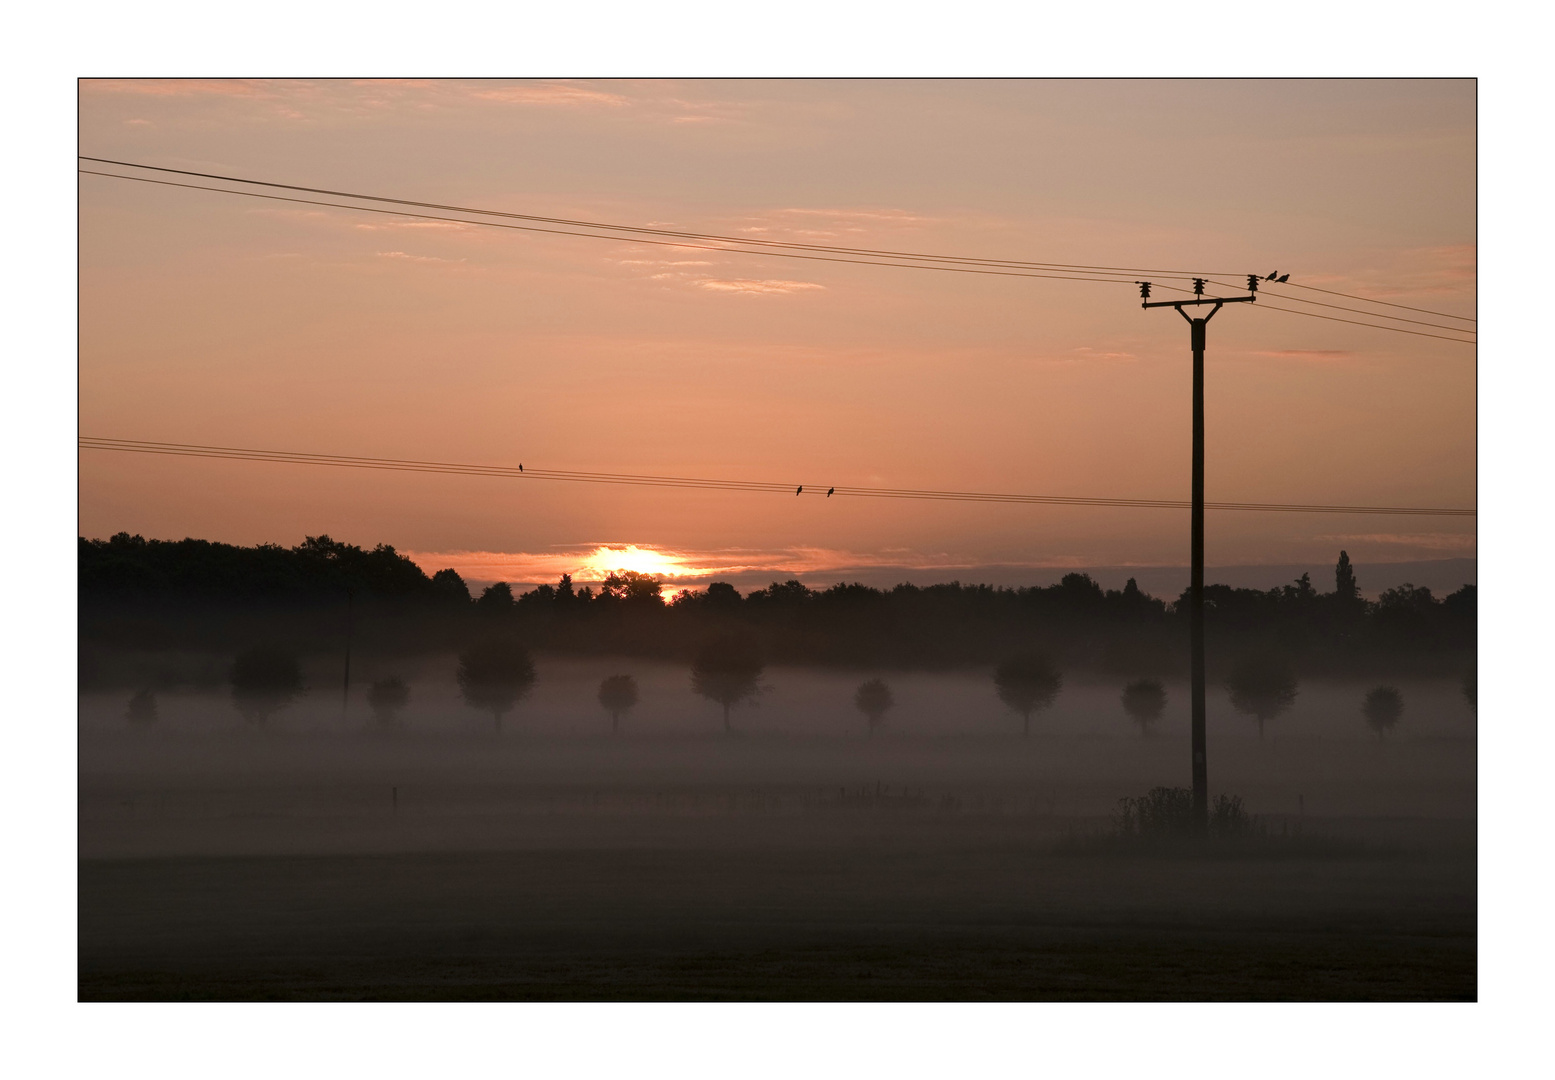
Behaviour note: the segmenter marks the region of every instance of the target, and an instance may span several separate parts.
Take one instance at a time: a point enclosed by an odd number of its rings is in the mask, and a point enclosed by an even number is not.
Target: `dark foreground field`
[[[611,999],[1032,1000],[1087,999],[1473,1000],[1476,995],[1475,767],[1473,734],[1426,733],[1381,744],[1315,727],[1260,741],[1244,727],[1225,727],[1215,744],[1214,789],[1244,793],[1268,833],[1262,842],[1205,851],[1119,852],[1082,841],[1105,832],[1115,800],[1181,773],[1182,739],[1118,731],[825,737],[801,732],[567,737],[526,731],[437,730],[386,737],[327,730],[242,731],[215,711],[211,730],[82,731],[80,780],[79,993],[83,999]]]
[[[420,855],[90,860],[81,863],[81,998],[85,999],[821,999],[825,1000],[1278,999],[1472,999],[1475,994],[1474,905],[1458,856],[1224,861],[1054,857],[1035,844],[911,851],[870,846],[807,853],[773,846],[720,852],[615,850]]]

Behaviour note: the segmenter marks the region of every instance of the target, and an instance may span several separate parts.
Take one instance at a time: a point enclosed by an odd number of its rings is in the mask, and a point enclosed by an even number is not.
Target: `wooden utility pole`
[[[354,590],[347,587],[347,609],[342,710],[343,719],[347,714],[349,700],[353,610]]]
[[[1191,650],[1191,734],[1193,803],[1196,822],[1201,830],[1207,830],[1209,807],[1207,774],[1206,721],[1206,695],[1203,594],[1204,526],[1204,358],[1207,324],[1225,303],[1255,302],[1257,277],[1248,277],[1249,295],[1229,298],[1204,297],[1205,279],[1194,278],[1194,300],[1149,302],[1151,283],[1139,282],[1143,308],[1174,307],[1189,323],[1193,362],[1192,383],[1192,452],[1190,620]],[[1189,315],[1183,308],[1211,304],[1208,314],[1199,317]]]

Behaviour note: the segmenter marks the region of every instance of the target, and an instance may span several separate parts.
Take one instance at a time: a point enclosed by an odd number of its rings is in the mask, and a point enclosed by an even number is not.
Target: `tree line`
[[[501,734],[504,719],[532,690],[537,678],[534,662],[519,639],[497,632],[477,640],[458,655],[455,675],[461,697],[469,707],[492,715],[495,732]],[[690,684],[694,693],[721,708],[724,732],[733,734],[732,709],[757,697],[766,663],[758,645],[748,636],[736,634],[715,638],[701,647],[690,666]],[[234,707],[251,725],[262,726],[306,693],[297,655],[276,646],[256,646],[236,655],[227,677]],[[1268,654],[1250,654],[1233,667],[1224,683],[1233,709],[1257,721],[1259,738],[1264,737],[1266,723],[1291,709],[1300,689],[1295,672]],[[992,682],[1000,700],[1022,719],[1021,736],[1030,737],[1032,716],[1052,707],[1063,688],[1064,676],[1048,655],[1025,652],[1010,655],[993,668]],[[1147,737],[1164,712],[1168,698],[1166,686],[1159,679],[1136,679],[1125,684],[1118,699],[1124,712]],[[1363,697],[1359,711],[1372,731],[1381,739],[1397,727],[1404,711],[1403,694],[1394,686],[1374,686]],[[380,727],[394,730],[411,698],[409,685],[392,675],[372,683],[366,699]],[[621,720],[641,700],[637,683],[631,674],[615,674],[601,680],[596,700],[611,717],[611,733],[619,733]],[[877,677],[861,683],[853,695],[853,706],[865,717],[867,734],[873,736],[897,701],[886,679]],[[144,687],[130,696],[125,716],[132,725],[145,726],[157,720],[155,691]],[[1474,682],[1466,678],[1461,689],[1471,708],[1476,704]]]
[[[387,544],[366,550],[318,535],[291,549],[269,544],[250,548],[198,540],[156,541],[121,533],[108,540],[79,540],[79,573],[83,642],[175,648],[203,644],[238,647],[256,638],[289,638],[309,652],[337,648],[348,606],[355,612],[355,632],[366,647],[394,651],[447,651],[499,629],[534,649],[689,660],[710,640],[737,632],[748,635],[775,661],[869,667],[940,667],[994,663],[1019,650],[1050,655],[1071,666],[1156,677],[1181,672],[1186,665],[1188,592],[1169,600],[1146,595],[1131,578],[1123,589],[1106,590],[1085,573],[1070,573],[1054,585],[1010,588],[958,583],[878,589],[852,582],[815,590],[794,579],[743,593],[724,581],[665,598],[663,582],[649,575],[620,571],[595,584],[578,586],[568,577],[520,593],[501,581],[473,595],[454,569],[429,574]],[[1250,650],[1277,653],[1307,672],[1344,673],[1375,668],[1414,674],[1456,672],[1471,663],[1476,637],[1476,589],[1470,584],[1440,599],[1427,588],[1404,584],[1367,601],[1346,552],[1339,552],[1332,591],[1320,591],[1308,576],[1270,590],[1205,586],[1206,626],[1213,664],[1228,665]]]

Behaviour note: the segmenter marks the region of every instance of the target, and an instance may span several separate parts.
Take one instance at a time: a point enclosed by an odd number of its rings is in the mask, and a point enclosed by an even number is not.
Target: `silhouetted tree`
[[[463,606],[470,604],[471,598],[467,585],[459,574],[450,567],[437,571],[431,578],[431,593],[440,600],[452,604]]]
[[[730,710],[736,704],[755,695],[758,689],[758,680],[764,666],[756,643],[747,636],[728,635],[714,639],[700,650],[693,664],[691,675],[693,689],[699,695],[722,705],[725,731],[731,731]]]
[[[535,679],[535,669],[527,653],[517,640],[509,636],[494,636],[483,639],[460,654],[457,679],[462,696],[471,707],[489,711],[493,714],[496,730],[500,732],[503,718],[530,690]]]
[[[1010,657],[998,665],[993,676],[1000,699],[1023,717],[1023,736],[1028,736],[1031,713],[1051,705],[1062,686],[1062,677],[1045,656],[1027,653]],[[1080,586],[1074,590],[1080,592]]]
[[[638,688],[634,678],[629,675],[614,675],[604,679],[600,685],[598,693],[599,703],[610,712],[612,719],[612,732],[618,730],[620,714],[636,705],[639,699]]]
[[[868,731],[871,736],[875,729],[881,722],[884,715],[894,704],[894,697],[889,687],[883,680],[876,678],[863,683],[856,691],[854,702],[857,709],[866,715],[868,723]]]
[[[1167,699],[1165,688],[1160,681],[1152,679],[1140,679],[1129,683],[1124,689],[1121,699],[1124,710],[1139,726],[1142,733],[1148,734],[1150,725],[1162,715]]]
[[[132,695],[128,702],[126,713],[126,718],[131,724],[144,725],[153,723],[158,719],[158,715],[154,693],[150,688],[144,688]]]
[[[514,609],[515,601],[510,586],[505,582],[497,582],[484,590],[476,603],[476,609],[484,615],[497,616],[509,613]]]
[[[711,582],[704,595],[708,606],[715,609],[738,609],[742,601],[742,597],[732,584],[724,582]]]
[[[651,575],[627,570],[611,572],[600,586],[599,599],[605,601],[624,601],[639,605],[662,606],[662,582]]]
[[[1298,684],[1294,674],[1287,663],[1277,656],[1259,653],[1246,656],[1236,664],[1226,682],[1233,707],[1244,714],[1254,716],[1258,719],[1259,738],[1263,738],[1265,721],[1276,717],[1289,709],[1297,696]]]
[[[1341,550],[1335,572],[1336,587],[1335,592],[1336,597],[1343,602],[1353,603],[1360,598],[1357,580],[1348,555],[1346,551]]]
[[[386,727],[392,726],[396,723],[397,713],[405,707],[409,699],[409,689],[403,681],[396,676],[373,682],[368,695],[368,703],[380,724]]]
[[[276,712],[288,705],[303,692],[300,669],[296,657],[291,653],[275,647],[259,646],[240,653],[235,659],[229,675],[235,706],[246,719],[257,724],[263,724]]]
[[[1395,688],[1387,686],[1379,686],[1370,690],[1364,698],[1362,710],[1368,725],[1381,739],[1396,726],[1403,712],[1403,701],[1401,693]]]

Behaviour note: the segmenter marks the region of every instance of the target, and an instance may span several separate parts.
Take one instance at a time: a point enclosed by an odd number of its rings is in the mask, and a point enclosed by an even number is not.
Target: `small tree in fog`
[[[154,693],[151,689],[147,688],[139,691],[132,695],[128,702],[126,713],[126,718],[131,724],[146,725],[153,723],[158,719],[158,715]]]
[[[1368,692],[1363,700],[1362,711],[1368,725],[1381,738],[1391,731],[1398,723],[1403,711],[1403,701],[1401,693],[1395,688],[1387,686],[1378,686]]]
[[[758,680],[764,666],[756,643],[748,637],[731,635],[714,639],[700,650],[693,664],[691,675],[693,690],[699,695],[714,701],[722,706],[725,730],[731,732],[730,711],[735,704],[755,696],[758,691]]]
[[[535,670],[527,653],[517,640],[509,636],[496,636],[483,639],[459,655],[457,681],[464,699],[471,707],[492,712],[496,729],[500,732],[503,718],[530,690],[535,679]]]
[[[409,689],[403,681],[395,676],[373,682],[368,694],[368,703],[379,723],[386,727],[394,726],[397,721],[397,714],[407,705],[409,698]]]
[[[1121,698],[1124,710],[1133,721],[1139,725],[1142,734],[1148,734],[1151,726],[1163,713],[1167,698],[1165,688],[1159,680],[1149,679],[1141,679],[1130,682],[1124,689]]]
[[[598,701],[612,716],[612,732],[618,730],[621,713],[630,709],[639,701],[638,688],[634,678],[629,675],[614,675],[603,680],[598,690]]]
[[[1254,654],[1243,658],[1233,669],[1225,684],[1229,692],[1231,704],[1241,713],[1257,717],[1260,740],[1264,737],[1265,722],[1282,714],[1290,708],[1297,696],[1298,684],[1295,676],[1289,665],[1279,657],[1267,654]]]
[[[868,732],[871,736],[881,722],[884,715],[894,704],[894,697],[888,685],[882,680],[877,678],[866,682],[859,686],[855,694],[854,703],[857,709],[866,715],[868,723]]]
[[[276,712],[288,705],[303,692],[300,669],[295,655],[283,649],[261,646],[247,650],[236,657],[229,675],[235,706],[248,721],[262,725]]]
[[[1032,712],[1050,707],[1062,686],[1062,677],[1046,657],[1031,652],[1010,657],[998,665],[993,676],[1000,700],[1023,716],[1023,736],[1029,736],[1029,725]]]

